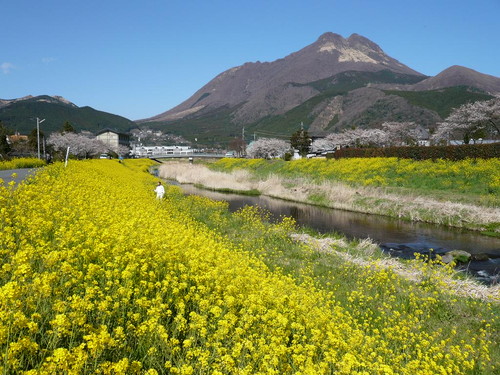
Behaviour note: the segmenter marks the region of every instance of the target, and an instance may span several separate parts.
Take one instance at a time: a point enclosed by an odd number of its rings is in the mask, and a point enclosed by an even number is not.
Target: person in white
[[[162,199],[165,193],[165,189],[160,180],[158,183],[158,184],[154,190],[156,194],[156,198],[158,199]]]

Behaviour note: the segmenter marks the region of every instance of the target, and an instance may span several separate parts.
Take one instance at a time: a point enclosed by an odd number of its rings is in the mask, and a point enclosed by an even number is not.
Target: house
[[[109,129],[103,129],[96,134],[96,138],[102,142],[106,145],[111,149],[116,150],[120,146],[130,147],[130,137],[128,134],[122,133]]]
[[[27,142],[28,140],[28,136],[26,135],[22,135],[16,132],[16,134],[7,136],[7,142],[10,144],[12,144],[16,142]]]

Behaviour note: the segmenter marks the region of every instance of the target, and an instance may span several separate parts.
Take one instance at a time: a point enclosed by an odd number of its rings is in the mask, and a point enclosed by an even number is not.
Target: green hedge
[[[461,160],[469,158],[478,158],[487,159],[500,157],[500,143],[494,143],[490,144],[457,145],[453,146],[412,146],[396,147],[374,148],[347,148],[336,151],[332,156],[336,159],[343,158],[366,157],[395,157],[405,159],[421,160],[434,159]]]

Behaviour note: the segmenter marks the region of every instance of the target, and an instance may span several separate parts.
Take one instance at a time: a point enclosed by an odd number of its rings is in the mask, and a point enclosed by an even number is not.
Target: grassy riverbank
[[[449,269],[416,261],[407,263],[404,277],[398,264],[387,264],[371,243],[348,242],[340,238],[310,240],[293,236],[296,229],[289,218],[276,225],[267,223],[265,213],[250,207],[231,215],[226,204],[198,197],[185,197],[177,187],[168,187],[165,200],[154,199],[155,179],[146,172],[152,163],[144,160],[88,160],[69,163],[67,169],[59,162],[39,170],[36,175],[17,187],[0,186],[0,259],[0,334],[1,372],[7,374],[99,373],[108,374],[322,374],[387,373],[410,374],[494,374],[500,367],[500,349],[496,340],[500,333],[498,289],[483,287],[454,278]],[[469,284],[470,291],[489,290],[486,294],[463,295]]]
[[[500,196],[499,192],[500,176],[500,159],[455,162],[435,161],[422,162],[390,159],[301,160],[289,162],[277,160],[270,161],[262,160],[225,159],[206,165],[187,165],[169,161],[160,167],[160,172],[163,177],[201,185],[214,189],[257,190],[263,194],[284,199],[359,212],[383,215],[413,221],[421,221],[481,231],[492,236],[500,236]]]

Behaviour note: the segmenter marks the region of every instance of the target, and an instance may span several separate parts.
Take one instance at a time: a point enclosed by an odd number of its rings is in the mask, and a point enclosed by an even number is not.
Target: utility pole
[[[37,154],[39,160],[40,158],[40,131],[39,129],[40,125],[45,119],[40,120],[37,116],[37,119]]]
[[[244,142],[245,138],[245,129],[243,126],[242,131],[242,139]]]

